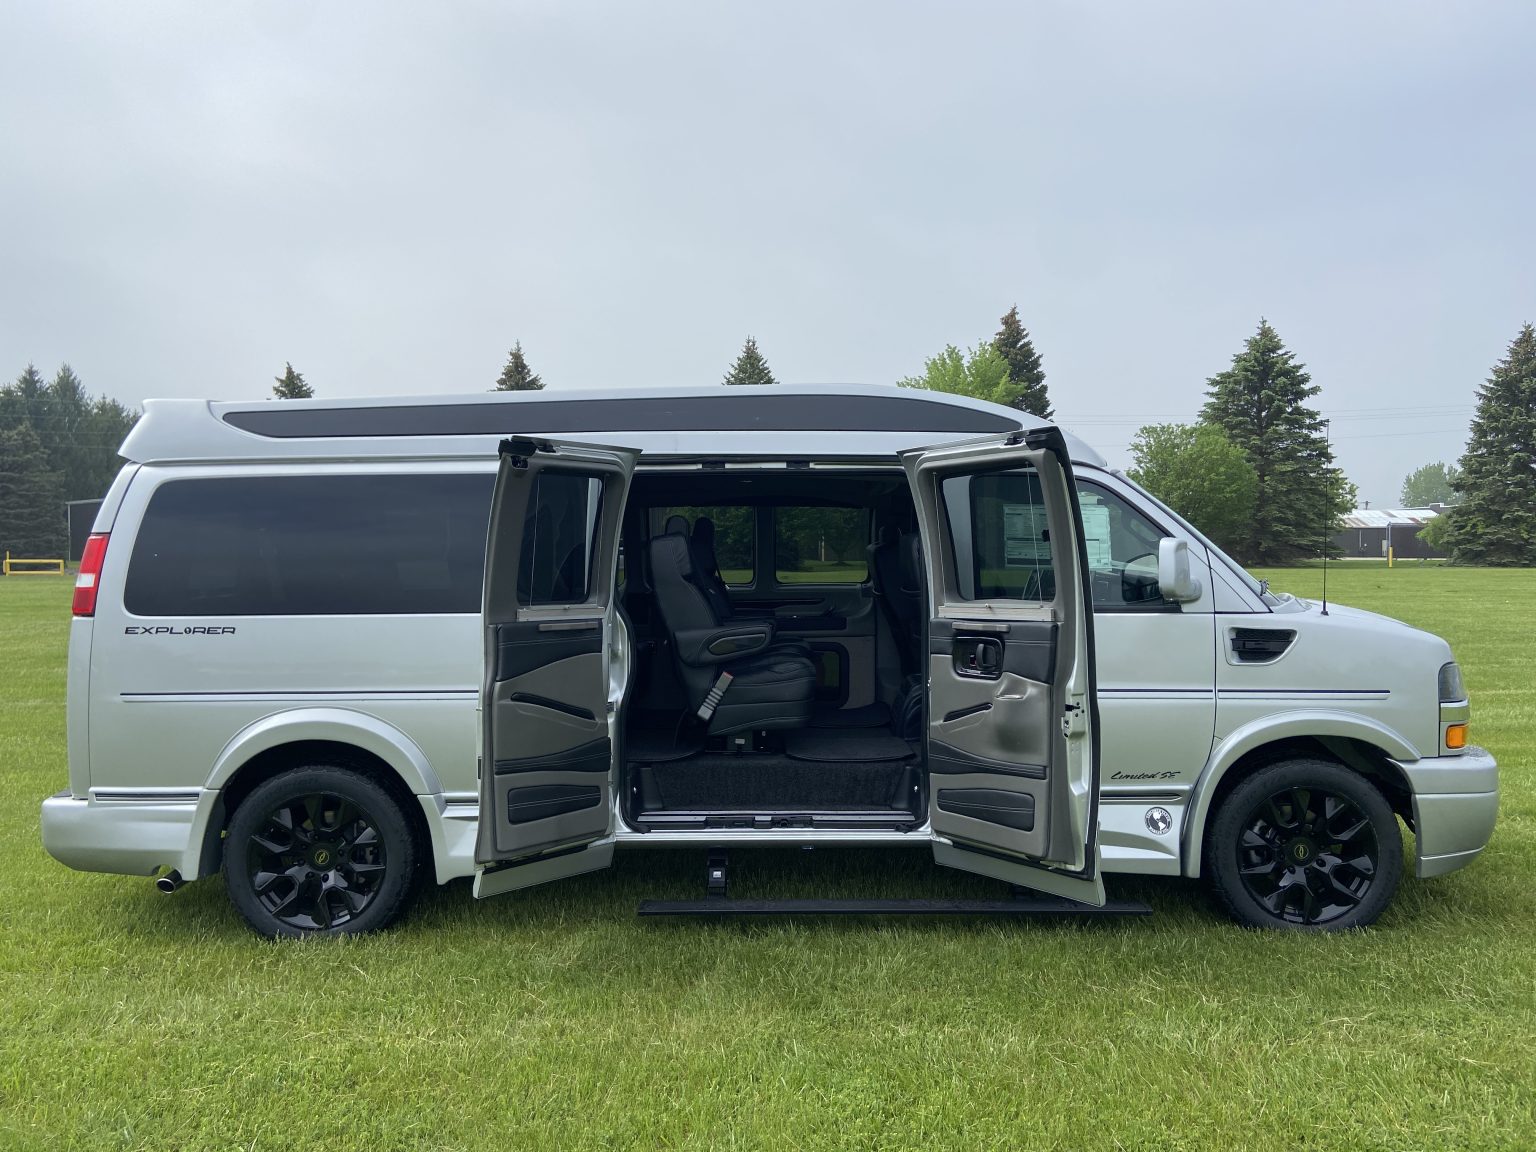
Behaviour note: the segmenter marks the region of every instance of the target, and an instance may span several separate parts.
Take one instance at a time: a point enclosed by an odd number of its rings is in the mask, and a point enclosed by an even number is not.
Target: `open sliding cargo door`
[[[1046,428],[902,454],[918,507],[929,582],[927,639],[928,719],[926,730],[929,811],[936,862],[1097,906],[1105,904],[1097,847],[1098,760],[1090,572],[1068,451],[1059,429]]]
[[[617,779],[618,707],[630,669],[615,666],[615,652],[629,651],[613,604],[621,518],[638,452],[541,440],[503,440],[491,511],[483,601],[484,673],[480,706],[480,813],[477,832],[475,896],[482,897],[604,867],[612,860]]]

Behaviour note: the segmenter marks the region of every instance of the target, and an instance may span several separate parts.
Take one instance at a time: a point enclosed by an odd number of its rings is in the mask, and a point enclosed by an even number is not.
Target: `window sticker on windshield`
[[[1113,568],[1112,559],[1110,510],[1108,506],[1097,502],[1095,498],[1081,494],[1079,500],[1084,529],[1090,570],[1110,572]]]
[[[1031,504],[1003,504],[1005,567],[1037,567],[1050,562],[1050,546],[1046,538],[1047,520],[1046,511],[1042,506]]]

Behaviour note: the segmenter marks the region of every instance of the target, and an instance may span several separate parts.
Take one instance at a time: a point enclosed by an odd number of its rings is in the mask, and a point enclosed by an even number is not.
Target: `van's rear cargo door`
[[[539,440],[503,440],[490,520],[483,605],[485,664],[481,700],[480,815],[477,834],[475,895],[484,896],[606,866],[611,861],[617,779],[618,705],[627,669],[614,669],[613,649],[624,647],[613,605],[621,518],[638,452]]]
[[[917,503],[928,574],[927,678],[929,691],[926,733],[929,813],[937,862],[1098,906],[1105,904],[1097,851],[1098,760],[1090,574],[1069,455],[1059,429],[1047,428],[902,454]]]

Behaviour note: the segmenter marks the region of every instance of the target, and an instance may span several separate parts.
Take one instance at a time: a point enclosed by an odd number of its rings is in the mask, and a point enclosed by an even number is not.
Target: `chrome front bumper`
[[[1474,746],[1459,756],[1433,757],[1399,765],[1412,785],[1417,854],[1416,873],[1421,879],[1440,876],[1465,866],[1479,855],[1490,840],[1498,811],[1498,776],[1496,760],[1485,750]]]

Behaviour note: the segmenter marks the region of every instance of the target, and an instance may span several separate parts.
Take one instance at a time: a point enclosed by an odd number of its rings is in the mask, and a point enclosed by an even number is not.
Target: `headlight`
[[[1450,662],[1440,668],[1438,677],[1439,693],[1439,701],[1443,703],[1463,701],[1467,699],[1467,695],[1458,663]]]

